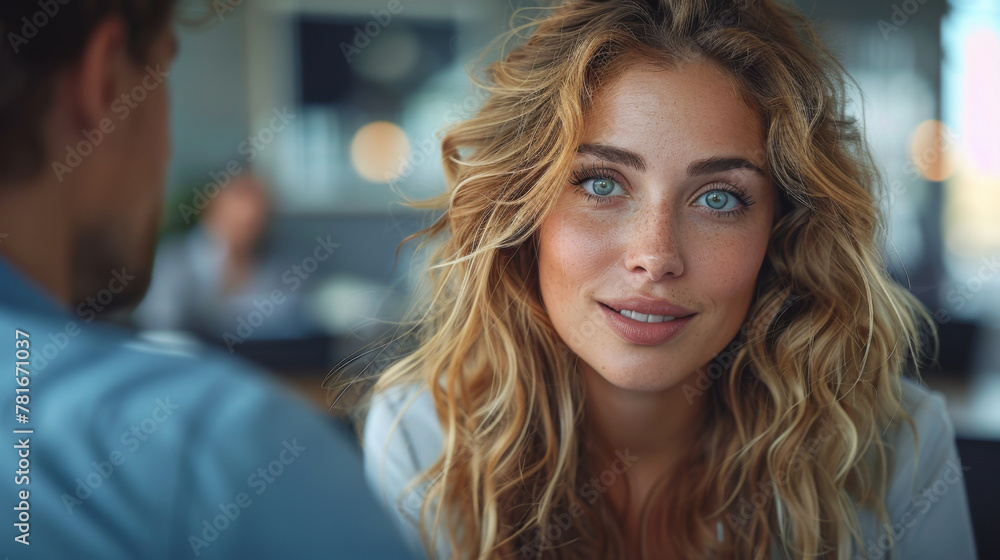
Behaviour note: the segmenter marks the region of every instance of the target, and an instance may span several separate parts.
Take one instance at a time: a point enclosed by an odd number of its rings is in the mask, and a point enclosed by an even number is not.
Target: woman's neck
[[[671,472],[695,442],[710,405],[705,391],[684,392],[684,384],[694,387],[697,371],[670,389],[655,392],[626,390],[613,385],[582,361],[580,368],[585,387],[586,447],[590,471],[597,475],[584,484],[590,494],[600,493],[616,513],[631,557],[639,558],[642,511],[655,485]],[[660,541],[649,542],[651,558],[679,558]]]
[[[673,387],[660,391],[638,391],[619,388],[612,384],[582,361],[580,367],[586,393],[585,404],[588,435],[592,437],[599,454],[612,456],[627,449],[631,454],[648,458],[652,462],[676,456],[691,443],[708,409],[707,391],[684,392],[684,384],[693,387],[697,371]]]

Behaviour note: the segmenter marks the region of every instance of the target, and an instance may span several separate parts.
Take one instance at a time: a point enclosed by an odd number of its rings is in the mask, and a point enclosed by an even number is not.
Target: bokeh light
[[[956,140],[954,133],[942,122],[935,120],[926,120],[916,127],[911,138],[910,151],[912,162],[918,171],[926,178],[931,181],[943,181],[952,175],[955,169],[955,160],[954,155]]]
[[[366,180],[377,183],[386,183],[399,177],[410,154],[410,144],[404,131],[397,125],[384,121],[376,121],[363,126],[355,135],[351,143],[351,161],[358,174]]]

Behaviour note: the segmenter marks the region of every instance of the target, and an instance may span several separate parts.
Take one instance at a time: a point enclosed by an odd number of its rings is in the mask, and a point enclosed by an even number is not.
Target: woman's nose
[[[666,277],[677,277],[684,273],[684,263],[680,248],[677,221],[668,207],[645,212],[641,218],[636,219],[628,236],[625,258],[625,265],[629,271],[646,275],[649,281],[657,281]]]

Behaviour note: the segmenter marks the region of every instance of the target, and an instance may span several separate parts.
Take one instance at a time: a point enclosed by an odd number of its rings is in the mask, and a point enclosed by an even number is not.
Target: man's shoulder
[[[141,543],[169,558],[191,555],[216,558],[293,555],[314,557],[337,546],[350,557],[362,557],[361,550],[371,551],[372,557],[406,558],[399,542],[385,531],[385,518],[367,491],[356,447],[330,420],[254,366],[206,346],[152,339],[94,323],[61,351],[43,372],[31,375],[32,484],[39,494],[31,509],[50,519],[43,549],[49,557],[68,557],[74,547],[109,552],[103,557],[118,558],[123,543]],[[286,538],[267,537],[293,519]],[[95,527],[82,541],[77,528],[88,522]]]
[[[188,402],[191,409],[201,409],[252,398],[283,399],[290,396],[290,392],[276,387],[277,383],[256,365],[192,339],[168,338],[109,326],[93,324],[86,327],[88,332],[68,344],[62,353],[49,360],[39,377],[50,395],[81,391],[87,397],[76,402],[107,408],[117,402],[126,403],[142,399],[145,394],[167,394]]]
[[[316,434],[315,439],[335,436],[328,424],[310,405],[254,364],[192,339],[167,339],[96,321],[88,322],[71,314],[46,316],[12,313],[7,309],[0,309],[0,329],[18,327],[29,335],[31,401],[37,402],[30,419],[49,429],[49,438],[54,444],[78,446],[86,441],[91,449],[79,452],[97,452],[97,448],[131,448],[152,446],[164,451],[218,446],[218,439],[255,448],[254,439],[284,425],[288,430]],[[9,352],[0,350],[0,359]]]
[[[135,333],[132,337],[123,338],[115,346],[115,351],[109,355],[109,362],[119,361],[122,368],[138,375],[161,378],[165,383],[183,385],[190,391],[206,391],[215,393],[222,384],[228,392],[258,391],[272,392],[275,381],[257,365],[192,338],[167,338],[158,333]],[[109,366],[116,367],[113,362]]]
[[[71,312],[43,312],[0,305],[0,332],[20,332],[19,337],[25,339],[24,354],[30,361],[32,374],[40,381],[55,385],[81,375],[94,375],[95,368],[101,370],[99,379],[92,379],[96,386],[111,385],[120,380],[135,388],[137,378],[170,374],[171,380],[192,382],[199,384],[227,380],[233,381],[233,376],[249,375],[261,382],[266,378],[257,367],[189,337],[159,333],[146,333],[98,320],[98,314],[88,307]]]

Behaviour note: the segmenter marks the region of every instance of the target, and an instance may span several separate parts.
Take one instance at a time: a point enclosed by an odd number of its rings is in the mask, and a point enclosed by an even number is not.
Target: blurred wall
[[[236,154],[238,144],[248,135],[248,121],[249,111],[247,69],[249,63],[246,32],[247,10],[237,6],[232,12],[224,12],[221,19],[215,18],[207,28],[197,28],[181,25],[176,27],[181,47],[170,78],[174,158],[171,165],[169,184],[175,189],[183,177],[189,179],[197,173],[207,173]]]

